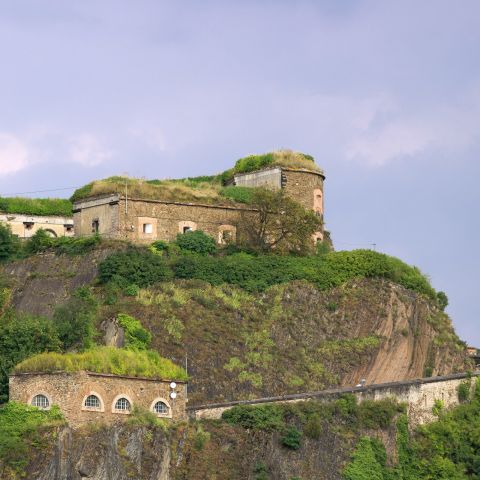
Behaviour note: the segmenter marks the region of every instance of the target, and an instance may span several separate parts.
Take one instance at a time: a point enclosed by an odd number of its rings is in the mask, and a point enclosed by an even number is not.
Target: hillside
[[[114,342],[110,333],[118,329],[115,319],[119,313],[127,314],[137,319],[153,336],[152,345],[160,354],[183,366],[187,356],[190,379],[189,390],[191,404],[318,390],[332,385],[351,385],[366,377],[368,383],[400,380],[465,370],[464,344],[457,338],[448,318],[429,297],[381,278],[354,279],[334,288],[320,290],[309,282],[296,280],[251,292],[234,285],[212,285],[200,280],[169,280],[150,287],[128,289],[95,283],[98,263],[114,251],[125,246],[99,247],[83,256],[45,253],[7,264],[3,268],[11,287],[11,304],[18,312],[49,316],[69,299],[75,289],[83,285],[94,285],[93,293],[98,302],[95,315],[96,328],[101,332],[109,332],[107,341]],[[105,335],[100,333],[99,342],[105,342]]]

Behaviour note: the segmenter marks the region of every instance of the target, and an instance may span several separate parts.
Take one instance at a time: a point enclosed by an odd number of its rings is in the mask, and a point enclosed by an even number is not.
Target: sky
[[[375,248],[417,266],[429,276],[435,288],[446,292],[451,302],[447,309],[462,340],[480,347],[479,222],[480,132],[480,2],[476,0],[329,0],[244,0],[240,1],[84,0],[0,0],[0,194],[34,196],[68,197],[75,188],[97,178],[120,174],[150,178],[171,178],[215,173],[230,168],[239,157],[286,147],[311,154],[325,171],[326,223],[337,249]]]

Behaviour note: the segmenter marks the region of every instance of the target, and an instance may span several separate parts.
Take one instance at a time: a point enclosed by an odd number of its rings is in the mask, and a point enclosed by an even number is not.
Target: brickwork
[[[115,194],[78,201],[74,207],[75,235],[83,236],[92,234],[97,228],[100,235],[115,238],[120,238],[139,243],[150,243],[156,240],[171,241],[186,228],[202,230],[220,243],[232,240],[243,234],[238,230],[241,217],[253,214],[253,210],[245,206],[212,205],[197,203],[188,203],[132,198],[126,200],[124,196]],[[286,194],[306,208],[314,210],[323,217],[323,174],[317,172],[274,167],[276,168],[236,176],[234,181],[240,185],[253,186],[261,185],[271,188],[284,188]],[[323,239],[323,228],[312,237],[313,242]]]
[[[47,397],[50,405],[54,404],[59,406],[69,424],[73,427],[77,427],[93,422],[117,423],[126,420],[130,415],[114,409],[116,401],[122,397],[126,398],[130,403],[132,407],[138,406],[151,411],[156,401],[161,401],[169,407],[167,413],[158,415],[159,417],[170,418],[176,421],[185,419],[186,393],[185,383],[178,381],[175,390],[178,396],[174,399],[170,399],[170,381],[165,381],[94,373],[90,372],[79,372],[71,373],[60,372],[56,373],[44,373],[18,374],[10,376],[9,382],[10,400],[31,404],[35,395],[43,395]],[[85,406],[85,399],[90,395],[95,395],[101,400],[101,410],[89,409]]]
[[[220,419],[223,412],[236,405],[257,405],[273,403],[294,403],[314,399],[319,401],[328,402],[334,400],[344,394],[354,394],[359,401],[368,400],[380,400],[392,397],[407,404],[407,412],[411,428],[432,421],[436,418],[432,411],[436,401],[440,400],[447,409],[459,404],[458,393],[458,386],[463,382],[469,382],[472,388],[476,377],[480,376],[480,372],[475,372],[472,377],[466,374],[454,374],[445,376],[373,385],[362,387],[347,387],[316,392],[265,398],[250,400],[189,407],[188,412],[190,417],[196,419]]]

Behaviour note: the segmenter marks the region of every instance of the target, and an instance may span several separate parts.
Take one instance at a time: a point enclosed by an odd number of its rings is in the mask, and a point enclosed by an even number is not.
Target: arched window
[[[131,400],[126,396],[128,395],[121,394],[114,399],[112,411],[114,413],[125,413],[127,414],[131,412],[132,404]]]
[[[314,211],[318,214],[323,214],[323,193],[321,189],[315,189],[313,193],[314,195],[314,208],[313,206]]]
[[[168,410],[168,406],[165,403],[161,401],[157,401],[154,406],[154,412],[160,414],[167,414],[169,409]]]
[[[84,397],[82,405],[82,410],[91,411],[97,411],[104,412],[104,404],[99,394],[93,391]]]
[[[31,402],[32,406],[37,407],[41,409],[47,409],[50,407],[50,403],[48,398],[44,395],[43,394],[39,394],[34,396]]]
[[[171,409],[168,403],[165,399],[161,398],[157,398],[152,402],[151,407],[151,411],[153,411],[157,416],[170,417],[171,417]]]

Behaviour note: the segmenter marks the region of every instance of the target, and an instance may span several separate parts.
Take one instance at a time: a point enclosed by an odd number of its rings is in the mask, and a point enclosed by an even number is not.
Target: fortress
[[[219,245],[236,239],[241,216],[252,214],[256,211],[247,204],[217,195],[214,199],[195,195],[187,199],[178,199],[161,189],[162,181],[158,182],[159,187],[158,192],[153,192],[156,183],[146,181],[138,188],[129,188],[128,181],[124,179],[125,184],[118,182],[116,187],[105,193],[98,194],[95,190],[75,201],[73,207],[75,235],[82,236],[97,234],[107,237],[127,240],[138,243],[150,243],[156,240],[170,241],[175,239],[176,234],[198,229],[215,238]],[[323,189],[325,176],[309,156],[289,152],[293,155],[303,155],[302,163],[283,161],[276,164],[274,155],[271,163],[253,171],[232,173],[231,177],[221,183],[217,180],[217,188],[254,187],[262,187],[276,190],[281,189],[289,197],[307,209],[313,210],[323,221],[324,207]],[[324,240],[323,222],[320,230],[314,234],[313,242]],[[182,187],[181,181],[164,181],[173,183],[173,189]],[[148,196],[144,192],[144,187],[148,187]]]

